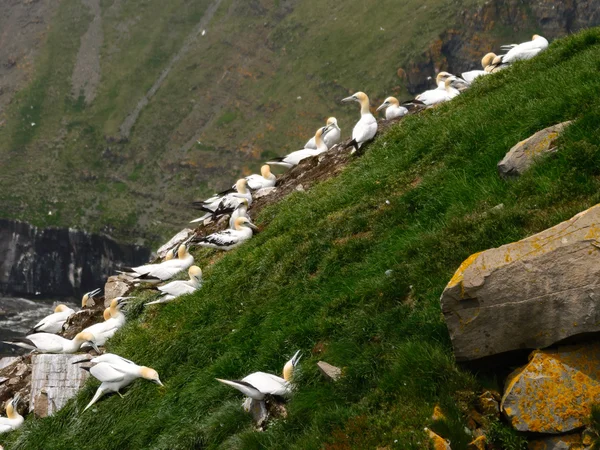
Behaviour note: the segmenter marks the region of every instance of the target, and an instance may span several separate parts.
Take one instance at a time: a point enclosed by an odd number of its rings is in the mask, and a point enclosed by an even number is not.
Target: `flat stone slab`
[[[527,365],[515,371],[508,377],[501,406],[503,412],[514,428],[520,431],[555,434],[565,433],[585,426],[590,415],[592,404],[600,402],[600,343],[562,347],[557,350],[534,351]]]
[[[600,330],[600,205],[596,205],[570,219],[542,232],[517,242],[474,254],[463,262],[446,287],[440,299],[442,309],[458,361],[472,360],[513,350],[543,348],[569,337]]]
[[[81,388],[89,376],[88,372],[71,362],[83,359],[85,354],[39,354],[32,357],[31,397],[29,410],[34,412],[37,417],[46,417],[61,409]]]

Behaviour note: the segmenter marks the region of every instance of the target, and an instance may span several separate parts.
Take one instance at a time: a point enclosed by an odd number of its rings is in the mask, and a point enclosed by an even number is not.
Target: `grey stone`
[[[34,412],[37,417],[46,417],[61,409],[69,399],[76,395],[85,382],[89,375],[87,371],[83,370],[78,366],[71,363],[85,357],[81,354],[40,354],[32,357],[31,399],[29,410]]]
[[[9,366],[15,362],[21,359],[20,357],[2,357],[4,358],[0,358],[0,370],[1,370]]]
[[[169,241],[160,247],[157,251],[157,258],[164,259],[166,255],[169,250],[173,249],[177,250],[180,245],[188,240],[194,233],[193,229],[185,228],[172,237]]]
[[[275,187],[267,187],[258,190],[254,193],[252,194],[253,198],[254,199],[258,199],[265,196],[269,195],[278,189]]]
[[[519,176],[533,165],[539,158],[557,151],[556,142],[560,134],[572,121],[567,121],[544,129],[536,133],[530,137],[516,144],[510,150],[498,164],[499,175],[505,178]]]
[[[107,281],[104,288],[104,306],[108,307],[113,299],[122,296],[126,296],[130,292],[133,287],[129,282],[132,278],[121,274],[117,276],[110,276]]]
[[[457,361],[472,360],[513,350],[543,348],[571,336],[600,331],[600,229],[600,205],[596,205],[566,221],[526,239],[472,255],[459,268],[442,293],[441,306],[447,324]]]
[[[337,381],[341,377],[342,373],[341,369],[328,363],[323,361],[318,361],[317,365],[321,373],[328,379],[332,381]]]

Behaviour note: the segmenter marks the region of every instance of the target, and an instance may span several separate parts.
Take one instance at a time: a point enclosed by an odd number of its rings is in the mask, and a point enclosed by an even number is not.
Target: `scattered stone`
[[[277,188],[275,187],[268,187],[260,189],[259,190],[253,193],[253,200],[255,200],[269,195],[277,190]]]
[[[81,354],[39,354],[32,357],[31,396],[29,411],[33,411],[37,417],[46,417],[61,409],[69,399],[76,395],[87,379],[89,375],[87,371],[83,370],[77,365],[71,364],[75,361],[81,360],[85,356]]]
[[[337,381],[341,377],[342,373],[341,369],[328,363],[323,361],[318,361],[317,365],[320,371],[328,380],[333,381]]]
[[[0,384],[0,405],[11,399],[17,394],[21,394],[21,400],[18,405],[18,409],[19,413],[24,414],[28,411],[31,376],[31,356],[28,355],[9,359],[13,359],[12,363],[0,370],[0,379],[6,380]]]
[[[110,302],[115,298],[127,295],[132,289],[132,285],[128,282],[134,278],[122,274],[115,276],[110,276],[107,281],[104,287],[104,308],[110,306]]]
[[[600,343],[561,347],[556,350],[534,351],[527,365],[514,371],[508,378],[501,406],[502,410],[515,429],[522,431],[557,434],[564,433],[584,426],[591,412],[591,404],[600,402]]]
[[[484,436],[479,436],[471,442],[468,445],[467,449],[470,450],[486,450],[486,437]]]
[[[298,184],[295,189],[295,190],[300,192],[304,192],[305,190],[302,184]]]
[[[532,166],[539,158],[557,151],[556,141],[565,128],[573,122],[567,121],[542,130],[515,145],[498,164],[499,175],[505,178],[519,176]]]
[[[22,359],[19,357],[2,357],[4,358],[0,358],[0,370],[1,370],[9,366],[18,360]]]
[[[429,437],[432,442],[434,450],[451,450],[451,448],[450,443],[426,427],[425,430]]]
[[[583,446],[582,439],[580,434],[571,434],[567,435],[546,437],[529,441],[528,450],[583,450]]]
[[[500,403],[501,399],[500,394],[494,392],[486,391],[478,397],[478,407],[480,412],[485,415],[492,416],[497,416],[500,412]]]
[[[440,301],[454,349],[456,359],[460,361],[472,360],[513,350],[543,348],[571,336],[600,331],[600,322],[595,318],[600,316],[600,211],[599,204],[566,221],[526,239],[472,255],[463,262],[446,287]]]
[[[168,251],[175,248],[179,247],[183,243],[187,241],[190,237],[194,235],[194,230],[186,228],[179,232],[157,250],[157,258],[164,259]]]

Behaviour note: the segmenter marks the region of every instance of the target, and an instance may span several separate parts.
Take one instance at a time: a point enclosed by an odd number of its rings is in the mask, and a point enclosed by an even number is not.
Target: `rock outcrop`
[[[588,448],[583,446],[582,438],[580,434],[575,433],[562,436],[551,436],[533,440],[529,442],[528,450],[584,450]]]
[[[19,413],[24,414],[28,411],[29,397],[31,377],[31,356],[27,356],[2,358],[0,361],[4,367],[0,371],[0,405],[3,405],[7,401],[14,397],[17,393],[21,395],[21,400],[18,406]]]
[[[501,406],[505,415],[515,429],[522,431],[557,434],[568,432],[585,426],[591,411],[592,404],[600,402],[600,344],[594,344],[564,347],[557,350],[535,351],[526,367],[515,370],[508,378]]]
[[[85,382],[89,375],[87,371],[81,369],[80,366],[72,363],[85,357],[81,354],[39,354],[32,357],[31,389],[29,410],[39,417],[45,417],[62,408],[71,397],[75,396]]]
[[[461,265],[446,287],[441,297],[441,304],[456,356],[459,361],[472,360],[513,350],[543,348],[571,336],[600,331],[600,247],[600,205],[596,205],[572,218],[538,234],[514,243],[472,255]]]
[[[102,286],[107,278],[120,265],[135,265],[147,262],[151,252],[144,247],[121,244],[107,237],[75,230],[55,228],[40,229],[23,222],[0,219],[0,254],[4,257],[0,258],[0,292],[21,295],[35,295],[41,293],[46,296],[72,297],[79,296],[84,292]]]
[[[571,124],[571,120],[543,129],[512,147],[502,160],[498,164],[498,171],[500,175],[505,178],[519,176],[532,166],[538,160],[557,151],[556,142],[559,136],[566,127]]]

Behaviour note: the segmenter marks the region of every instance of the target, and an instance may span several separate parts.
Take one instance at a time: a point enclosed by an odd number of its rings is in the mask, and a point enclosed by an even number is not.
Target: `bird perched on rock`
[[[93,335],[94,339],[90,340],[97,346],[101,346],[105,345],[106,341],[114,335],[126,322],[126,316],[120,309],[127,304],[127,300],[135,298],[136,297],[117,297],[111,301],[109,308],[105,310],[104,315],[105,321],[93,325],[84,329],[83,332]],[[86,347],[85,343],[82,347]]]
[[[178,249],[178,258],[166,261],[156,264],[149,264],[131,268],[125,267],[119,272],[135,278],[134,281],[150,283],[156,283],[167,280],[171,278],[182,271],[186,270],[193,264],[194,260],[193,256],[187,251],[186,246],[182,244]]]
[[[235,220],[234,228],[211,234],[205,237],[195,238],[191,241],[200,246],[218,249],[227,251],[237,247],[252,237],[254,233],[258,233],[258,228],[245,217],[240,217]]]
[[[255,372],[245,377],[241,380],[226,380],[217,378],[217,381],[235,388],[251,399],[260,401],[264,400],[267,395],[286,397],[292,393],[292,380],[294,371],[301,357],[300,351],[297,351],[293,357],[284,365],[283,372],[283,378],[275,375],[263,372]]]
[[[342,99],[342,102],[358,102],[361,107],[361,117],[354,127],[352,133],[352,139],[348,146],[354,146],[354,150],[350,153],[354,153],[360,149],[363,144],[373,139],[377,131],[377,121],[370,111],[370,104],[368,96],[362,92],[358,92],[349,97]]]
[[[17,393],[6,405],[6,417],[0,417],[0,434],[9,432],[14,430],[18,428],[23,424],[24,420],[23,416],[20,415],[17,410],[17,406],[20,399],[20,394]]]
[[[310,149],[306,148],[301,150],[295,151],[289,154],[284,157],[274,158],[269,161],[268,164],[280,166],[287,168],[291,168],[296,166],[303,160],[310,157],[319,155],[327,151],[328,149],[323,140],[322,137],[332,125],[328,125],[328,126],[320,128],[316,131],[315,136],[316,149]]]
[[[88,362],[92,363],[93,367],[82,367],[82,369],[87,370],[97,379],[101,382],[93,398],[83,411],[85,411],[98,401],[105,393],[115,392],[121,396],[120,390],[133,382],[136,378],[142,378],[153,382],[161,386],[164,386],[160,380],[158,374],[154,369],[147,367],[138,365],[131,361],[114,354],[107,353],[94,358],[75,361],[73,364]]]
[[[5,343],[17,346],[40,353],[63,353],[68,354],[77,352],[84,343],[89,343],[99,354],[99,350],[94,342],[95,338],[91,333],[80,332],[71,340],[69,340],[57,335],[48,333],[37,333],[26,336],[26,338],[17,338],[13,341],[4,341]]]
[[[330,126],[327,131],[322,137],[323,141],[329,150],[335,145],[339,143],[341,138],[341,130],[338,125],[336,117],[329,117],[326,122],[326,127]],[[317,146],[314,135],[305,145],[304,148],[309,149],[317,149]]]
[[[68,317],[75,313],[75,311],[63,304],[58,304],[55,309],[53,313],[45,317],[36,324],[33,328],[31,333],[43,332],[52,333],[59,333],[62,329],[62,328]]]
[[[384,101],[377,109],[376,111],[381,111],[379,110],[385,109],[385,116],[387,120],[389,120],[404,116],[408,113],[408,109],[405,107],[400,105],[399,101],[394,97],[387,97]]]
[[[167,303],[180,296],[194,292],[202,286],[202,271],[199,267],[194,265],[189,268],[188,272],[190,279],[188,280],[176,280],[162,286],[158,286],[158,290],[161,291],[161,297],[157,300],[146,303],[144,306],[153,305],[151,304]]]
[[[221,211],[233,210],[241,203],[243,199],[247,200],[248,205],[252,205],[252,194],[247,188],[247,179],[240,179],[236,182],[235,189],[224,191],[221,193],[216,194],[212,197],[203,201],[192,202],[192,206],[195,208],[205,212],[206,214],[199,218],[192,220],[191,223],[201,222],[207,219],[217,220],[218,218],[222,217]]]

